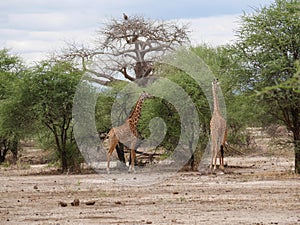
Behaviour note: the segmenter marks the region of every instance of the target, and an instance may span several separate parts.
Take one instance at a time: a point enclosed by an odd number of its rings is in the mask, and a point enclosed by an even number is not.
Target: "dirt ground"
[[[50,175],[50,169],[44,161],[39,160],[37,156],[40,151],[33,148],[24,153],[22,164],[18,166],[0,166],[0,224],[123,224],[242,224],[300,224],[300,176],[294,174],[294,159],[292,150],[282,151],[276,147],[276,151],[272,151],[269,143],[274,141],[267,136],[256,131],[252,132],[256,135],[255,144],[257,152],[248,156],[226,156],[225,161],[227,165],[223,174],[219,171],[215,174],[203,174],[199,172],[177,173],[159,172],[159,170],[143,170],[137,167],[137,173],[132,174],[112,168],[110,174],[106,174],[104,168],[97,173],[80,175]],[[24,164],[30,160],[30,165]],[[166,168],[162,164],[160,168]],[[40,158],[45,159],[42,154]]]
[[[184,173],[178,173],[150,185],[137,186],[125,185],[123,181],[132,182],[142,182],[146,177],[153,176],[158,178],[159,174],[150,174],[141,173],[129,174],[125,171],[120,174],[114,173],[107,175],[104,171],[99,174],[75,175],[30,175],[40,168],[37,166],[20,170],[14,170],[10,168],[1,168],[0,173],[0,224],[300,224],[300,177],[292,174],[293,158],[288,158],[255,156],[257,157],[227,157],[226,161],[228,165],[224,174],[218,173],[214,175],[202,175],[198,172]],[[79,206],[71,206],[75,204],[75,199],[79,200]],[[62,206],[65,202],[66,206]]]

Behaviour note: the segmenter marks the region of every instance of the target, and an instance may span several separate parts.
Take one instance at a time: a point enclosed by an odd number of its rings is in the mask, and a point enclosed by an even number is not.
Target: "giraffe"
[[[142,106],[143,102],[148,98],[154,98],[149,93],[143,92],[140,96],[136,103],[134,108],[129,116],[126,120],[122,125],[117,127],[113,127],[109,132],[108,134],[109,144],[109,149],[107,155],[107,173],[109,173],[110,159],[111,155],[119,142],[119,141],[125,145],[129,147],[131,154],[131,164],[130,164],[128,172],[132,172],[131,171],[135,172],[134,165],[134,160],[136,155],[135,153],[135,149],[138,143],[138,140],[139,134],[137,130],[137,125],[140,118]]]
[[[217,157],[219,157],[220,161],[220,167],[223,171],[224,167],[224,154],[223,156],[225,144],[227,136],[226,120],[223,118],[220,112],[218,96],[218,90],[219,86],[218,79],[214,79],[212,83],[212,87],[213,99],[214,105],[212,117],[210,123],[211,145],[211,149],[212,155],[210,167],[211,171],[216,169],[216,165]]]

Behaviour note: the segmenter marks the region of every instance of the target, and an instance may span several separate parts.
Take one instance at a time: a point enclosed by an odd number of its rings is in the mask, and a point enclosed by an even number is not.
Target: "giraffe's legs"
[[[135,162],[135,158],[136,154],[134,149],[131,149],[131,162],[129,167],[128,172],[136,172],[134,166]]]
[[[136,154],[135,151],[136,144],[134,141],[131,145],[131,164],[130,164],[128,172],[135,172],[135,168],[134,167]]]
[[[214,156],[213,160],[213,164],[214,164],[213,168],[213,172],[215,172],[217,163],[217,152],[216,150]]]
[[[220,167],[223,171],[224,169],[224,150],[227,138],[227,135],[226,122],[224,128],[225,129],[223,137],[222,143],[220,147]]]
[[[217,153],[216,148],[217,144],[216,146],[216,141],[212,136],[211,147],[211,153],[212,155],[210,167],[210,171],[211,173],[215,171],[216,167],[216,159]]]
[[[117,137],[116,139],[114,135],[113,137],[111,137],[110,143],[110,147],[108,152],[107,155],[107,169],[106,169],[108,174],[110,173],[109,169],[110,165],[110,158],[113,152],[116,147],[116,146],[118,143]]]
[[[224,170],[224,145],[221,145],[220,148],[220,159],[219,157],[220,161],[220,169],[223,170]]]

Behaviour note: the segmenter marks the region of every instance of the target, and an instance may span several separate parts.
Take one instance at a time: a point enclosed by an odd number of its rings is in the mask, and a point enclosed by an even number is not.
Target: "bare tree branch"
[[[137,79],[152,76],[154,69],[153,63],[168,52],[181,45],[189,43],[187,26],[180,26],[174,22],[169,22],[152,20],[137,16],[124,16],[119,19],[113,19],[104,25],[103,29],[98,31],[99,41],[95,48],[88,48],[83,45],[79,46],[73,43],[68,45],[68,49],[64,51],[64,57],[72,60],[76,60],[83,70],[93,76],[93,81],[99,79],[99,83],[103,85],[109,85],[114,82],[125,79],[133,82]],[[97,67],[90,65],[93,61],[92,65],[97,64]],[[123,76],[114,76],[118,74]]]
[[[124,66],[120,71],[124,76],[125,78],[131,81],[134,81],[136,79],[134,77],[130,76],[127,72],[126,66],[125,68]]]

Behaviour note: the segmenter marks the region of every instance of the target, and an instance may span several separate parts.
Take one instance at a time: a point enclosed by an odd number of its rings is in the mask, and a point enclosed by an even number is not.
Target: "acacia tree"
[[[17,159],[17,155],[19,146],[19,141],[21,136],[24,132],[22,124],[23,124],[23,120],[20,120],[18,116],[21,112],[15,97],[15,91],[18,82],[22,77],[25,69],[20,59],[16,56],[10,55],[8,49],[2,49],[0,52],[0,164],[5,160],[6,154],[10,151],[12,152],[15,160]]]
[[[189,42],[188,35],[187,26],[181,26],[173,22],[157,21],[138,16],[124,16],[124,18],[117,19],[113,19],[104,25],[103,29],[99,30],[97,33],[98,40],[95,47],[91,49],[81,46],[79,47],[74,44],[69,45],[69,48],[65,50],[64,57],[79,60],[83,70],[91,75],[90,80],[106,86],[112,85],[116,81],[120,80],[135,81],[139,79],[151,76],[154,70],[154,62],[168,51]],[[91,65],[91,61],[97,62]]]
[[[48,130],[52,135],[55,144],[55,148],[61,161],[62,172],[65,172],[69,169],[75,169],[70,167],[70,162],[72,163],[73,157],[78,151],[75,146],[73,131],[72,114],[73,98],[75,94],[77,85],[80,80],[82,73],[70,63],[64,62],[58,62],[44,61],[32,68],[32,71],[26,75],[20,88],[19,103],[22,107],[23,112],[28,112],[31,116],[32,120],[28,121],[30,123],[35,123],[36,125]]]
[[[284,123],[293,134],[293,140],[295,152],[295,169],[296,173],[300,173],[300,107],[299,72],[297,72],[297,62],[299,62],[300,50],[300,25],[299,14],[300,2],[297,0],[277,0],[268,7],[257,9],[255,14],[249,15],[244,15],[241,19],[241,27],[237,32],[238,42],[233,46],[241,61],[244,76],[239,76],[239,80],[242,85],[242,90],[249,90],[258,93],[260,103],[268,108],[267,114],[272,116],[275,121]]]

